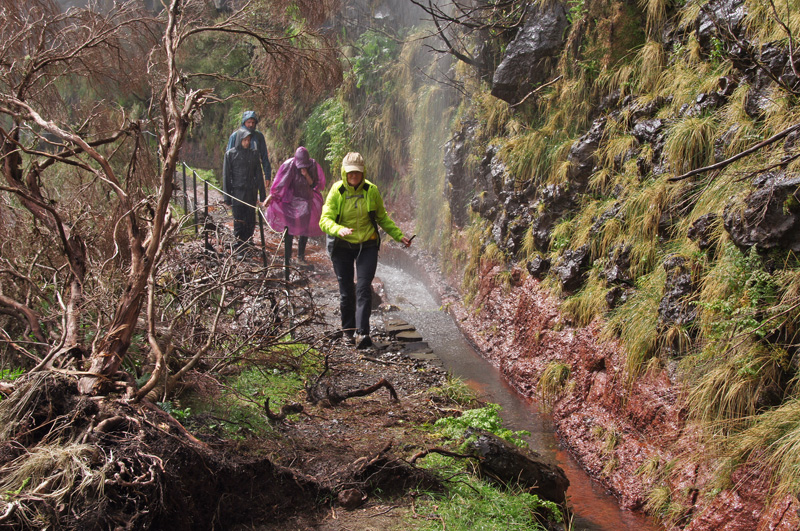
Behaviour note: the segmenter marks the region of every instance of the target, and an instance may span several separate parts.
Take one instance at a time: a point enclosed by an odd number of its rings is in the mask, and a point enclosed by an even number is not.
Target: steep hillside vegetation
[[[522,285],[555,296],[563,316],[556,327],[591,327],[593,352],[618,344],[619,357],[593,372],[618,366],[608,385],[618,389],[618,403],[607,410],[624,417],[626,404],[655,379],[667,386],[671,434],[640,452],[631,472],[643,493],[628,504],[643,506],[678,528],[725,529],[797,525],[800,412],[796,324],[800,310],[798,165],[800,130],[798,43],[800,8],[796,0],[780,2],[721,0],[688,2],[589,0],[569,2],[504,2],[509,11],[485,10],[482,28],[464,22],[457,41],[452,35],[406,38],[402,47],[383,33],[364,33],[353,49],[353,74],[325,108],[346,117],[348,141],[363,147],[384,183],[394,183],[395,196],[416,196],[417,231],[442,260],[446,272],[460,278],[466,302],[489,317],[490,300],[475,296],[489,281],[511,300],[519,300]],[[556,407],[580,389],[577,361],[571,359],[530,374],[529,389],[548,374],[558,385],[544,386]],[[711,515],[756,484],[767,494],[744,505],[716,521]],[[618,458],[611,451],[596,472],[624,496],[625,486],[613,478]],[[608,439],[607,425],[594,435]],[[388,66],[360,69],[369,62]],[[687,476],[687,463],[694,463],[695,471]]]

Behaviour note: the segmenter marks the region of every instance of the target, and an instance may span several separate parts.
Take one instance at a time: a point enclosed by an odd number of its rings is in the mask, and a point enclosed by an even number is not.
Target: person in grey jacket
[[[232,207],[234,222],[234,234],[238,241],[236,250],[240,255],[246,250],[255,228],[257,200],[266,201],[266,190],[259,153],[253,148],[252,132],[245,128],[241,128],[236,132],[234,147],[226,152],[223,165],[223,180],[224,202]]]
[[[258,153],[264,177],[267,182],[266,185],[268,190],[270,188],[271,176],[271,167],[266,142],[262,133],[256,129],[259,120],[255,111],[248,110],[243,112],[241,123],[241,127],[246,129],[251,132],[251,149],[255,149]],[[237,131],[233,131],[229,139],[226,151],[234,148],[235,144]]]

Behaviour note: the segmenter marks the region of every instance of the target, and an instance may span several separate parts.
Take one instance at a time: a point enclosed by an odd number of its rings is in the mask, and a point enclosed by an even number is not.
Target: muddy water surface
[[[479,355],[461,334],[451,316],[442,310],[419,276],[381,262],[376,275],[383,281],[388,301],[401,309],[388,315],[399,317],[414,325],[442,362],[449,372],[463,379],[483,396],[485,400],[499,404],[502,408],[501,414],[507,427],[514,430],[526,430],[532,434],[526,439],[531,448],[563,468],[570,481],[568,496],[575,514],[574,529],[597,531],[656,531],[662,528],[642,514],[621,510],[614,497],[584,473],[576,461],[559,444],[548,417],[541,413],[536,405],[506,384],[498,370]]]

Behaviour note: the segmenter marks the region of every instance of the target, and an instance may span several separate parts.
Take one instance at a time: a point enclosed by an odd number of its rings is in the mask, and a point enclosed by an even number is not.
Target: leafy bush
[[[392,88],[384,86],[385,80],[382,74],[390,67],[397,55],[399,50],[397,42],[383,33],[370,30],[361,35],[356,44],[357,54],[352,58],[353,72],[356,78],[356,86],[368,94],[381,93],[390,93]]]
[[[324,153],[324,160],[329,163],[332,175],[331,182],[338,178],[337,170],[340,161],[349,150],[351,142],[352,133],[345,119],[343,105],[338,97],[333,97],[324,101],[317,106],[308,118],[304,135],[304,144],[313,157],[321,157]]]

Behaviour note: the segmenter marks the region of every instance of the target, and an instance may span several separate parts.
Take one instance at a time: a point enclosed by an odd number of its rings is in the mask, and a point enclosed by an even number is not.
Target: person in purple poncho
[[[291,261],[293,237],[298,237],[298,261],[305,264],[305,250],[308,237],[321,236],[323,233],[318,225],[324,201],[322,195],[326,182],[325,176],[321,166],[309,154],[308,150],[302,146],[297,148],[294,156],[283,163],[278,170],[272,182],[270,193],[266,200],[267,210],[266,218],[273,230],[281,232],[288,227],[285,243],[285,256]]]

